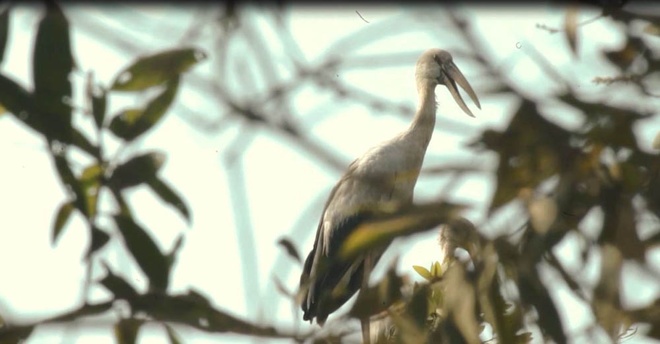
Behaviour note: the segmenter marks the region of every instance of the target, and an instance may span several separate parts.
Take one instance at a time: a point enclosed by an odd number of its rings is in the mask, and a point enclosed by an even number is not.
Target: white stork
[[[384,253],[385,249],[372,251],[355,260],[346,261],[339,258],[338,253],[343,243],[351,232],[362,222],[376,215],[382,207],[403,206],[412,203],[414,188],[419,175],[426,151],[434,130],[436,107],[435,87],[444,84],[464,112],[474,117],[459,94],[455,84],[460,85],[480,109],[480,104],[474,91],[452,60],[450,53],[440,49],[431,49],[424,52],[417,61],[415,77],[419,100],[416,112],[411,125],[395,137],[372,148],[352,163],[332,191],[326,203],[317,231],[314,246],[306,259],[300,281],[301,307],[304,313],[303,319],[312,322],[314,318],[321,327],[329,315],[345,303],[367,280],[372,268]]]

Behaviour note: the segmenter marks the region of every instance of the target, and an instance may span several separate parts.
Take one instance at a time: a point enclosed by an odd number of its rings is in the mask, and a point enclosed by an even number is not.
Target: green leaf
[[[72,127],[72,139],[71,143],[92,156],[96,157],[100,157],[100,153],[99,148],[90,141],[84,134],[74,127]]]
[[[433,276],[429,270],[421,266],[417,265],[413,265],[413,269],[422,277],[429,281],[433,279]]]
[[[107,94],[106,90],[102,88],[95,85],[91,72],[87,80],[86,91],[86,95],[91,105],[91,110],[95,123],[97,129],[103,128],[103,122],[104,122],[107,109]]]
[[[85,259],[89,259],[92,255],[102,248],[109,242],[110,236],[104,231],[94,225],[90,227],[90,232],[91,240],[89,248],[85,255]]]
[[[128,249],[135,259],[139,267],[148,278],[150,283],[148,288],[153,291],[166,291],[169,283],[170,266],[167,258],[160,250],[150,235],[139,225],[131,218],[122,214],[114,215],[114,219]]]
[[[0,65],[4,58],[5,53],[9,34],[10,19],[9,12],[9,8],[6,8],[0,15]]]
[[[161,200],[174,207],[187,221],[189,224],[191,219],[189,210],[186,204],[178,194],[169,186],[163,181],[157,177],[148,181],[148,184],[151,188],[161,199]]]
[[[132,140],[145,133],[161,120],[171,105],[178,90],[180,77],[177,75],[167,83],[166,87],[162,93],[149,102],[143,110],[139,109],[132,109],[124,110],[113,118],[110,124],[109,128],[112,133],[118,137],[128,141]]]
[[[170,50],[139,58],[128,67],[118,74],[110,90],[121,91],[138,91],[159,85],[171,79],[188,70],[197,63],[205,59],[207,55],[202,50],[191,48],[185,48]]]
[[[33,58],[34,99],[38,112],[31,114],[41,116],[47,125],[45,129],[47,137],[69,143],[71,142],[71,123],[72,107],[64,101],[72,99],[72,87],[69,77],[74,65],[70,41],[68,21],[59,7],[52,2],[47,2],[47,9],[39,24],[37,33]]]
[[[415,205],[404,208],[392,213],[378,215],[373,217],[357,226],[350,234],[342,245],[339,252],[341,259],[349,259],[354,257],[367,250],[381,248],[387,245],[393,240],[399,237],[407,236],[434,228],[440,224],[449,222],[458,216],[465,206],[443,202],[435,202],[422,205]]]
[[[148,182],[156,178],[156,174],[165,160],[165,155],[160,152],[150,152],[136,156],[127,161],[116,168],[108,180],[108,186],[113,189],[119,190],[139,185],[143,183]]]
[[[44,134],[44,127],[38,116],[32,116],[33,108],[33,101],[29,92],[13,80],[5,75],[0,73],[0,88],[3,92],[0,92],[0,103],[19,120],[38,132]]]
[[[112,293],[116,298],[130,300],[136,298],[138,295],[138,293],[133,286],[120,276],[114,274],[108,265],[104,263],[103,264],[107,272],[106,276],[98,282],[102,285]]]
[[[179,335],[170,325],[166,324],[164,324],[164,325],[170,344],[183,344]]]
[[[62,232],[62,230],[68,221],[72,212],[75,209],[73,204],[70,200],[69,202],[63,203],[60,207],[57,213],[53,228],[51,243],[54,245],[57,241]]]
[[[136,343],[137,336],[140,328],[144,322],[144,320],[136,319],[121,319],[114,327],[115,336],[118,344],[132,344]]]

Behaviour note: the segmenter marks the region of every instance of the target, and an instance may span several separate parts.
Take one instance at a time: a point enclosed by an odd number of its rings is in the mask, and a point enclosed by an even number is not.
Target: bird
[[[332,190],[325,204],[317,229],[314,244],[304,263],[299,286],[299,300],[303,315],[303,320],[323,326],[329,315],[343,305],[362,287],[366,286],[370,272],[387,248],[375,249],[350,260],[340,259],[339,252],[343,243],[360,224],[379,215],[383,210],[412,204],[414,190],[435,125],[437,106],[435,92],[436,86],[444,85],[464,112],[474,118],[458,91],[457,84],[466,92],[480,110],[481,108],[477,95],[453,61],[452,55],[446,50],[434,48],[422,53],[416,64],[415,74],[418,102],[415,114],[410,125],[396,136],[371,148],[350,164],[347,170]]]

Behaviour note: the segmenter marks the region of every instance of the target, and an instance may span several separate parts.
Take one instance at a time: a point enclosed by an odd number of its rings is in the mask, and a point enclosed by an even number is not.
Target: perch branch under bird
[[[306,259],[300,281],[300,296],[303,319],[311,322],[316,318],[317,323],[322,326],[329,315],[345,303],[362,287],[366,286],[372,269],[386,249],[373,250],[349,261],[341,259],[338,253],[344,241],[359,224],[378,215],[384,209],[391,209],[412,204],[414,188],[419,175],[427,148],[433,134],[437,107],[435,89],[437,85],[445,85],[464,113],[474,116],[461,97],[456,86],[461,86],[480,110],[480,103],[474,91],[447,51],[439,49],[431,49],[424,52],[419,58],[416,65],[415,78],[418,95],[418,106],[412,122],[408,128],[394,137],[370,149],[362,156],[350,164],[347,171],[333,189],[326,203],[318,227],[313,247]],[[367,318],[362,324],[364,342],[369,342],[369,322]]]

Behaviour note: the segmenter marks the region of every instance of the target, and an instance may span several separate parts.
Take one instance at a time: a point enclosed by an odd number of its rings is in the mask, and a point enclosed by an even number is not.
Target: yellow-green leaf
[[[62,230],[68,221],[72,212],[74,209],[73,203],[69,201],[61,205],[57,213],[53,227],[51,243],[55,244],[62,232]]]
[[[427,269],[421,266],[417,265],[413,265],[413,269],[422,277],[429,281],[433,279],[433,276],[431,272]]]
[[[80,177],[80,182],[84,191],[86,199],[88,213],[89,217],[95,216],[96,212],[98,196],[99,192],[100,192],[101,180],[104,170],[100,165],[95,163],[91,165],[84,169]]]
[[[343,244],[340,250],[340,256],[344,259],[348,259],[353,257],[361,252],[378,247],[382,247],[387,245],[396,238],[414,234],[433,228],[439,224],[448,222],[457,217],[460,211],[464,210],[465,206],[443,202],[436,202],[427,204],[408,207],[390,214],[384,214],[373,218],[361,224],[351,233]]]
[[[164,91],[148,103],[144,109],[132,109],[124,110],[113,118],[109,127],[110,131],[116,136],[128,141],[132,140],[145,133],[161,120],[171,105],[178,90],[179,84],[179,76],[175,76],[168,82]]]
[[[118,344],[132,344],[136,343],[138,332],[141,326],[144,322],[144,320],[136,319],[121,319],[114,327],[115,336]]]
[[[435,278],[442,276],[442,269],[440,263],[436,261],[436,262],[433,263],[431,269],[431,275]]]
[[[117,91],[138,91],[159,85],[171,79],[188,70],[197,63],[205,59],[207,55],[203,51],[195,48],[183,48],[170,50],[143,57],[138,59],[129,66],[119,73],[112,85],[111,89]]]

